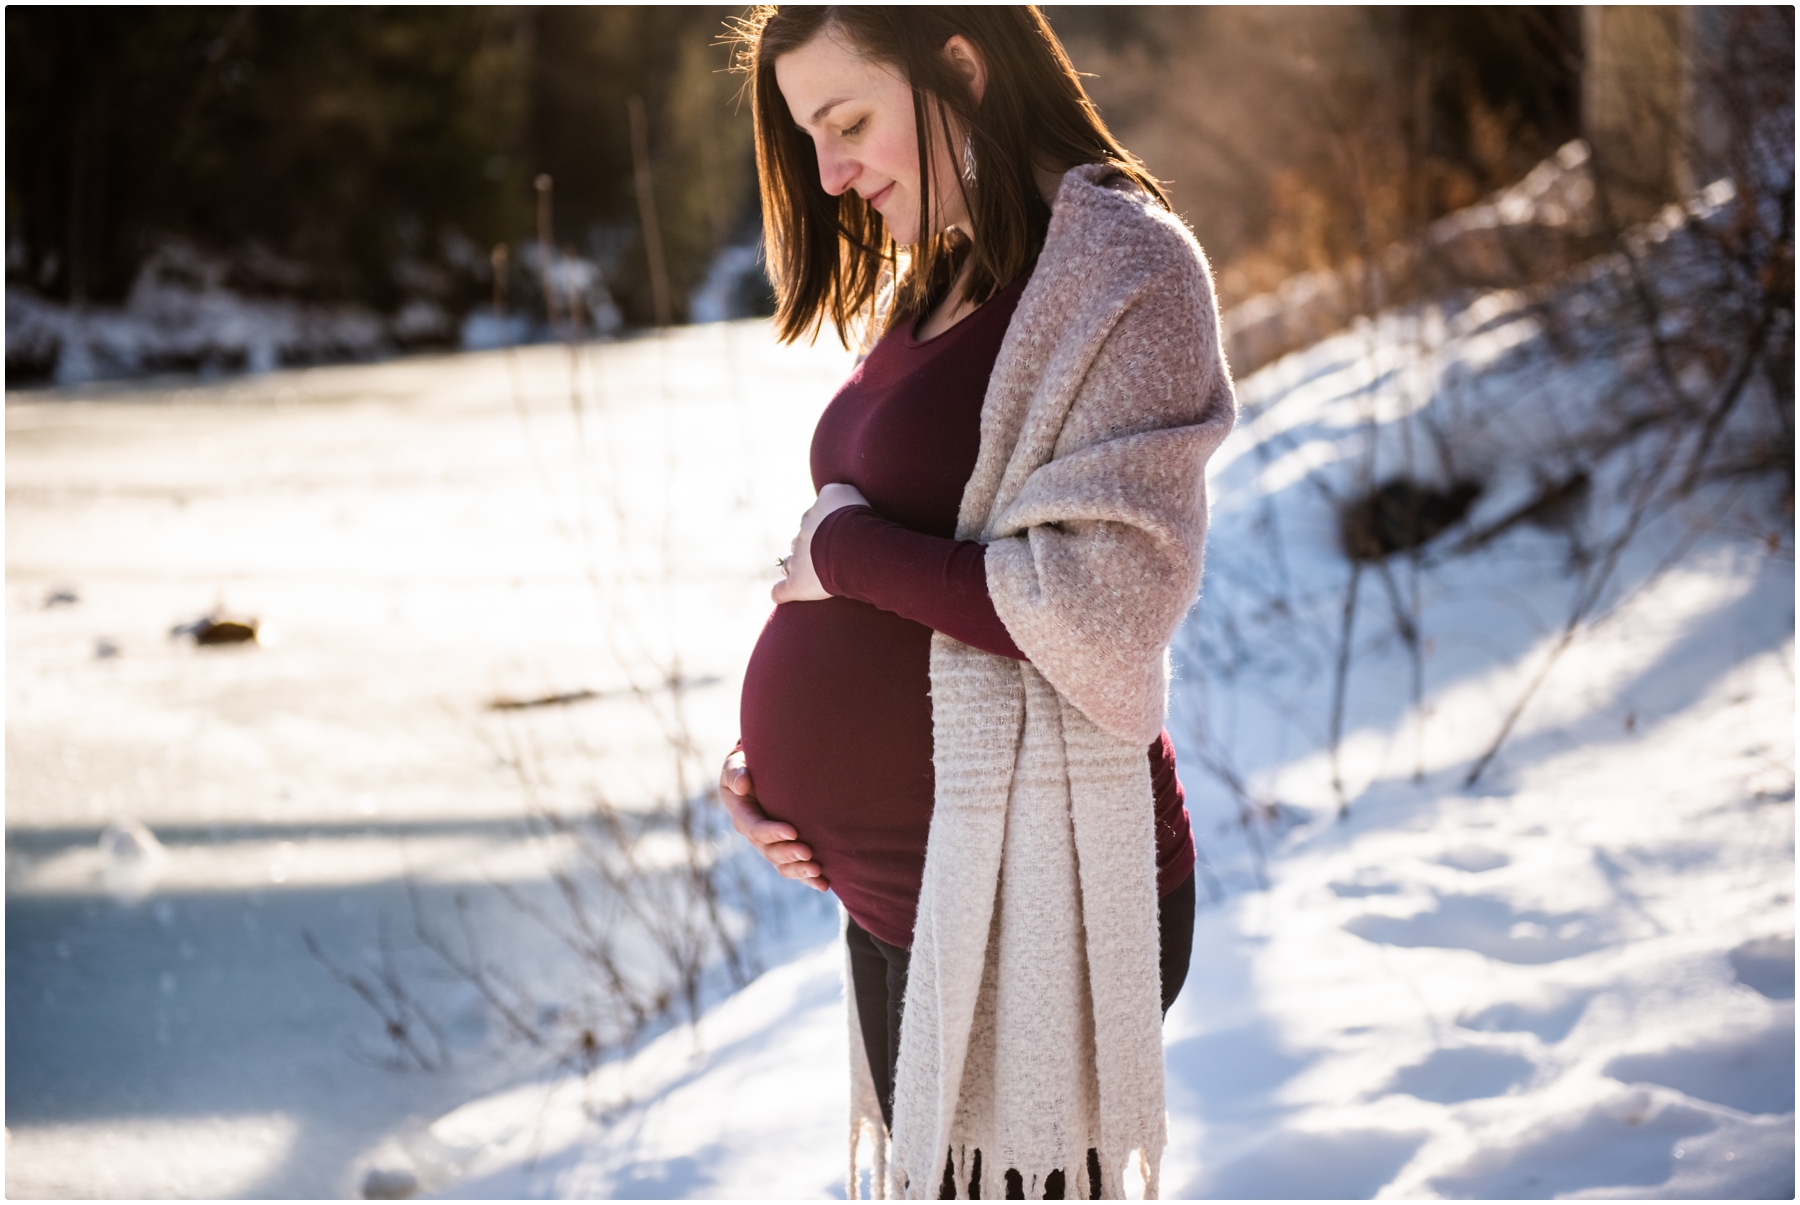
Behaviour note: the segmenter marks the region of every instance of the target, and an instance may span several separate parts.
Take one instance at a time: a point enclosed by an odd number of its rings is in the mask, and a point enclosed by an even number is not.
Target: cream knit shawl
[[[1089,1196],[1086,1150],[1099,1150],[1104,1195],[1117,1198],[1133,1151],[1154,1196],[1165,1133],[1152,794],[1146,749],[1164,723],[1168,643],[1199,590],[1206,516],[1203,468],[1236,417],[1207,265],[1185,224],[1111,169],[1088,164],[1063,177],[1043,250],[1006,333],[983,401],[978,459],[961,501],[956,535],[986,542],[987,581],[996,610],[1027,662],[991,655],[934,633],[930,663],[936,793],[904,1008],[890,1153],[850,997],[853,1082],[850,1196],[855,1197],[858,1135],[875,1138],[874,1192],[912,1198],[936,1197],[948,1151],[955,1155],[958,1194],[966,1193],[974,1151],[982,1152],[982,1197],[1002,1196],[1005,1170],[1021,1172],[1027,1198],[1043,1196],[1045,1176],[1063,1168],[1077,1199]]]

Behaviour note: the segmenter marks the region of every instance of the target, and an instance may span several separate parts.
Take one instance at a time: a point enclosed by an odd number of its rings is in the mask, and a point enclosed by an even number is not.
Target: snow
[[[814,1199],[842,1192],[843,1171],[814,1152],[842,1152],[846,1112],[841,1095],[849,1073],[846,1042],[820,1043],[821,1034],[844,1037],[840,948],[827,936],[715,1009],[696,1031],[672,1031],[624,1064],[598,1073],[591,1084],[535,1084],[465,1106],[433,1124],[432,1136],[474,1153],[475,1162],[450,1191],[453,1196],[569,1196],[588,1199],[681,1197]],[[570,1124],[584,1109],[609,1120],[590,1135],[585,1126]],[[814,926],[815,938],[835,932],[828,924]]]
[[[299,1124],[289,1115],[272,1113],[261,1115],[223,1115],[193,1118],[145,1119],[125,1130],[107,1121],[59,1124],[34,1129],[22,1143],[9,1142],[8,1162],[21,1158],[31,1160],[35,1174],[25,1181],[23,1194],[9,1177],[9,1196],[29,1195],[41,1198],[234,1197],[251,1195],[267,1167],[279,1165],[291,1151]]]
[[[722,248],[709,266],[707,274],[693,292],[689,302],[689,316],[692,321],[702,323],[723,321],[749,316],[745,301],[746,294],[768,288],[763,265],[763,249],[759,240],[755,243],[732,245]]]
[[[1791,697],[1784,650],[1745,662],[1730,680],[1638,738],[1583,746],[1537,761],[1502,798],[1399,786],[1360,798],[1348,823],[1298,832],[1281,852],[1270,889],[1204,915],[1197,967],[1225,969],[1225,992],[1193,980],[1168,1025],[1173,1117],[1187,1126],[1164,1171],[1181,1196],[1416,1196],[1689,1195],[1672,1172],[1710,1176],[1704,1197],[1777,1194],[1792,1171],[1792,1007],[1737,982],[1729,953],[1750,936],[1784,935],[1791,926],[1791,799],[1753,797],[1744,782],[1766,767],[1744,749],[1790,742]],[[1357,1170],[1332,1185],[1305,1184],[1306,1148],[1355,1150]],[[1695,1059],[1684,1051],[1704,1047],[1756,1050],[1755,1059]],[[1720,1147],[1672,1164],[1695,1134]],[[1763,600],[1780,618],[1780,579]]]
[[[365,359],[393,352],[395,338],[410,342],[448,337],[449,317],[432,302],[415,298],[390,323],[366,306],[314,304],[276,297],[249,297],[225,285],[228,264],[176,239],[161,244],[144,262],[122,306],[60,306],[12,284],[6,288],[7,361],[52,367],[55,382],[66,385],[159,371],[236,368],[265,373],[285,363],[334,358]]]
[[[8,1192],[17,1195],[346,1195],[408,1177],[437,1197],[840,1197],[848,1158],[842,959],[827,901],[769,877],[763,972],[738,991],[715,973],[697,1026],[669,1025],[590,1071],[521,1048],[478,996],[448,984],[434,1000],[456,1054],[449,1072],[397,1074],[349,1056],[380,1043],[376,1018],[299,949],[302,928],[356,963],[409,871],[436,904],[487,883],[539,883],[559,857],[519,833],[517,786],[482,745],[511,731],[540,745],[549,793],[571,807],[594,777],[624,799],[666,789],[657,717],[629,689],[678,657],[697,746],[720,753],[735,735],[736,683],[767,606],[768,570],[810,496],[803,457],[812,421],[850,361],[835,349],[775,349],[761,324],[743,322],[571,352],[555,347],[256,377],[233,383],[8,397]],[[1215,462],[1206,596],[1178,637],[1171,723],[1205,865],[1192,971],[1166,1023],[1171,1141],[1161,1179],[1169,1197],[1787,1197],[1794,1191],[1792,514],[1763,480],[1721,481],[1639,514],[1634,491],[1665,450],[1655,430],[1595,454],[1590,443],[1646,389],[1641,347],[1602,334],[1616,266],[1600,264],[1557,302],[1505,291],[1392,313],[1281,359],[1239,383],[1245,420]],[[1332,677],[1350,568],[1338,547],[1337,501],[1402,470],[1428,481],[1473,474],[1485,484],[1468,517],[1422,552],[1362,573],[1339,748],[1331,749]],[[233,609],[281,624],[279,646],[200,651],[164,635],[224,592]],[[1458,549],[1576,467],[1593,474],[1584,503]],[[558,948],[485,895],[476,926],[548,966]],[[600,692],[590,704],[509,719],[480,702],[578,689]],[[1507,740],[1471,786],[1468,772],[1540,675]],[[1395,620],[1418,599],[1418,661]],[[1629,522],[1634,533],[1601,583],[1605,552]]]
[[[459,320],[440,304],[451,283],[444,270],[407,257],[395,263],[395,282],[411,294],[392,314],[384,315],[361,303],[304,301],[293,295],[310,273],[255,246],[239,254],[239,265],[179,239],[162,239],[140,266],[126,298],[118,305],[65,305],[41,297],[23,285],[6,285],[6,344],[9,372],[48,377],[63,387],[170,372],[267,372],[289,365],[386,359],[401,349],[456,344],[468,350],[487,350],[566,337],[569,305],[577,306],[581,331],[608,336],[620,331],[624,323],[596,261],[560,252],[546,268],[539,246],[522,247],[520,281],[546,284],[556,297],[556,322],[546,323],[515,310],[499,316],[486,306],[473,309]],[[491,280],[485,259],[457,235],[459,267]],[[234,273],[261,277],[267,296],[232,284]]]

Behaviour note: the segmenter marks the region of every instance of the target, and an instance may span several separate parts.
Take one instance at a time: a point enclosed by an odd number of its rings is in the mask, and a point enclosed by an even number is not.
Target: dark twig
[[[1556,642],[1503,721],[1496,735],[1472,767],[1464,782],[1465,789],[1473,787],[1492,760],[1559,659],[1582,629],[1585,620],[1599,602],[1625,550],[1652,509],[1651,505],[1673,459],[1683,431],[1678,428],[1672,432],[1665,445],[1653,459],[1653,469],[1644,476],[1637,491],[1629,501],[1624,525],[1599,558],[1584,574],[1584,581]]]
[[[1339,802],[1338,818],[1342,820],[1348,817],[1349,803],[1344,784],[1341,765],[1341,741],[1348,679],[1352,656],[1352,638],[1363,562],[1354,561],[1351,567],[1351,574],[1344,596],[1338,653],[1334,675],[1333,698],[1329,732],[1329,740],[1333,788]]]
[[[311,931],[302,931],[302,940],[307,950],[335,980],[349,988],[369,1005],[381,1020],[387,1037],[401,1050],[411,1057],[420,1069],[427,1071],[437,1070],[440,1064],[431,1059],[413,1040],[404,1009],[382,997],[366,979],[345,970],[325,952]]]

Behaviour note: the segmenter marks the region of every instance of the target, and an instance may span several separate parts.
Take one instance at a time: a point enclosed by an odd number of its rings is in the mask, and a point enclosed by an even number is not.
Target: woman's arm
[[[977,541],[947,539],[920,533],[883,518],[866,504],[833,510],[811,534],[811,565],[822,587],[831,595],[855,599],[913,620],[986,652],[1021,660],[1025,659],[997,615],[988,592],[984,546]]]

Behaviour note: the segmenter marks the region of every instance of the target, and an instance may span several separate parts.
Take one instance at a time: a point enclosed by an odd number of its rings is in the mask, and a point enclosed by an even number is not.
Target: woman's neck
[[[939,303],[933,307],[916,329],[914,337],[921,342],[929,341],[948,330],[970,314],[977,306],[968,300],[966,285],[973,265],[973,254],[965,254],[961,264]]]
[[[967,285],[974,259],[973,255],[974,237],[971,223],[962,223],[962,229],[969,239],[970,251],[963,256],[962,262],[942,298],[915,330],[915,338],[923,343],[942,334],[972,313],[978,306],[968,300]],[[1053,206],[1064,172],[1039,166],[1034,168],[1034,177],[1040,194],[1047,205]]]

